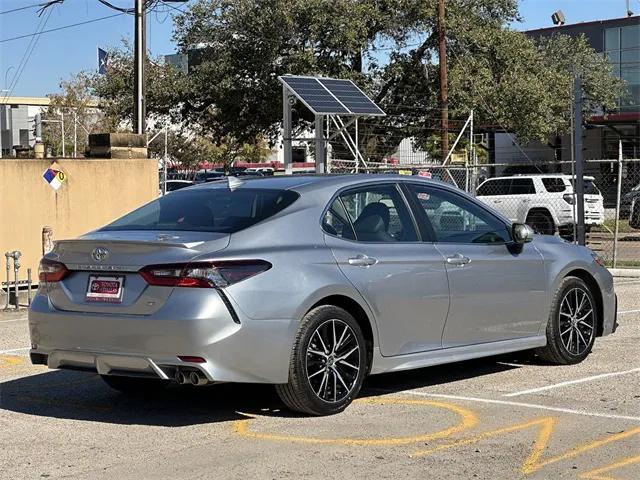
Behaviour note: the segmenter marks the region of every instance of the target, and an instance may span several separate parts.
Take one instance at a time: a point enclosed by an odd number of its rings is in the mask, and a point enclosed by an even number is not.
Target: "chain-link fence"
[[[399,173],[409,175],[420,175],[449,183],[469,193],[512,220],[529,224],[539,233],[558,235],[569,241],[575,241],[577,206],[574,164],[569,161],[540,164],[513,163],[469,165],[454,164],[445,166],[425,163],[359,162],[348,160],[331,159],[327,164],[330,173]],[[636,222],[630,220],[634,200],[640,204],[640,159],[610,160],[585,160],[584,167],[584,211],[587,246],[598,253],[610,267],[640,267],[640,219]],[[633,213],[640,217],[640,205]]]

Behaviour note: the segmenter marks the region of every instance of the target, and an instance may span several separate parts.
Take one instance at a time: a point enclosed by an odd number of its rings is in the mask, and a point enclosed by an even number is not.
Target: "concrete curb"
[[[640,278],[640,269],[634,269],[628,268],[630,269],[620,268],[610,268],[609,270],[614,277]]]

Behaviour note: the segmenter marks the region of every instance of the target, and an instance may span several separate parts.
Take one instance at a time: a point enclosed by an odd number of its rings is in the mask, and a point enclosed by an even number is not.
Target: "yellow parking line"
[[[403,445],[434,440],[440,438],[445,438],[449,436],[474,427],[478,422],[478,417],[473,411],[450,403],[428,400],[412,400],[397,398],[365,398],[356,400],[356,403],[388,405],[411,405],[431,407],[447,410],[456,413],[460,418],[459,422],[454,426],[435,432],[415,436],[379,438],[375,439],[353,438],[322,438],[258,432],[249,429],[249,423],[252,419],[237,420],[234,424],[234,432],[242,436],[263,440],[318,444],[377,446],[386,446]]]
[[[640,455],[636,456],[628,457],[611,464],[604,467],[600,467],[591,471],[580,474],[580,478],[591,480],[616,480],[616,478],[608,475],[604,476],[602,474],[631,465],[640,463]]]
[[[553,417],[543,417],[526,422],[486,432],[470,437],[461,439],[451,443],[445,444],[429,449],[416,451],[410,456],[419,457],[429,455],[438,451],[471,444],[476,443],[484,439],[516,431],[523,430],[536,426],[540,426],[540,431],[537,438],[532,452],[525,462],[526,465],[533,464],[537,461],[544,450],[554,429],[557,419]]]
[[[547,465],[571,458],[572,458],[586,452],[603,446],[607,444],[625,439],[635,435],[640,434],[640,427],[638,427],[621,433],[610,435],[604,438],[587,443],[574,448],[564,453],[547,459],[538,463],[534,462],[530,464],[523,465],[523,473],[532,473]]]
[[[522,465],[521,470],[523,474],[531,474],[546,466],[575,457],[588,451],[601,447],[610,443],[625,439],[640,433],[640,427],[633,429],[580,445],[564,453],[541,460],[542,455],[547,448],[557,424],[557,419],[553,417],[544,417],[538,419],[479,434],[474,436],[462,439],[430,449],[414,452],[411,456],[416,457],[425,456],[443,450],[479,442],[487,438],[498,436],[515,431],[524,430],[536,426],[540,428],[531,452]]]
[[[0,356],[0,368],[1,368],[20,365],[25,363],[25,361],[24,357],[14,356],[4,355],[6,356]]]

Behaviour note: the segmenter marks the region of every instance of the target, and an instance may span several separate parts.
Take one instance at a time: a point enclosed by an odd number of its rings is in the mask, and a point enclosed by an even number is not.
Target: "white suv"
[[[576,199],[572,176],[559,174],[541,174],[539,175],[521,175],[506,177],[497,177],[486,180],[478,187],[476,195],[478,199],[491,206],[513,221],[528,223],[537,233],[548,234],[572,232],[577,213],[575,206]],[[593,182],[594,178],[584,176],[585,226],[588,231],[592,226],[604,224],[603,197]]]

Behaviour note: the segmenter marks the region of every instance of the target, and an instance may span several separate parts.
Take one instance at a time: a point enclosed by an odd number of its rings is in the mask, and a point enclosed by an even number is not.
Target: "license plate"
[[[122,276],[114,276],[90,275],[86,295],[86,301],[95,302],[120,303],[122,300],[124,277]]]

